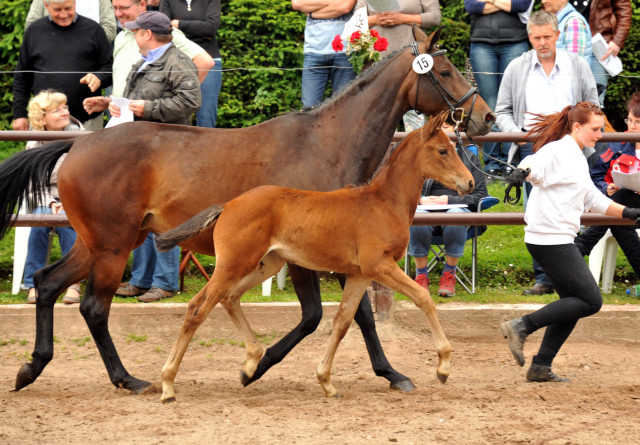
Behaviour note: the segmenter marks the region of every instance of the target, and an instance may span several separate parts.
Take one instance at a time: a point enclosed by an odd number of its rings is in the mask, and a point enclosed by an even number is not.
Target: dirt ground
[[[257,382],[244,389],[239,382],[239,371],[245,355],[236,332],[223,310],[217,307],[191,343],[176,379],[177,403],[162,405],[158,388],[137,397],[112,386],[93,341],[86,341],[90,333],[76,307],[55,307],[55,357],[37,381],[19,392],[11,392],[18,369],[33,350],[35,308],[24,305],[0,306],[0,444],[57,443],[179,444],[183,443],[258,444],[292,443],[301,444],[478,444],[625,444],[640,443],[640,315],[634,307],[605,307],[600,313],[581,321],[554,364],[555,373],[571,378],[571,383],[528,383],[525,378],[526,368],[517,367],[499,333],[499,322],[529,312],[532,307],[476,307],[446,304],[438,306],[440,320],[453,348],[451,376],[445,385],[439,383],[435,374],[437,358],[424,315],[407,302],[396,306],[394,323],[379,325],[379,332],[390,363],[413,380],[418,389],[408,394],[389,390],[386,381],[373,375],[359,329],[354,325],[342,343],[335,360],[332,378],[343,398],[326,400],[314,374],[323,353],[336,305],[327,305],[321,327]],[[185,305],[119,305],[111,307],[110,330],[122,360],[131,374],[159,386],[160,372],[182,324]],[[254,329],[268,342],[285,334],[300,319],[299,305],[253,305],[243,306]],[[528,362],[539,344],[542,333],[533,334],[524,348]]]

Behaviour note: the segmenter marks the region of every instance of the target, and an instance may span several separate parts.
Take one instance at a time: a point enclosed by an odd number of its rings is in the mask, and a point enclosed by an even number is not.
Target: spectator
[[[541,10],[532,14],[527,24],[527,31],[533,49],[512,61],[507,67],[499,90],[496,108],[497,124],[502,132],[525,132],[531,129],[535,123],[535,115],[549,115],[562,110],[566,106],[585,101],[597,104],[598,100],[595,82],[588,64],[584,59],[572,53],[555,49],[559,34],[557,17],[553,14]],[[534,259],[533,264],[535,279],[534,286],[524,291],[523,295],[539,295],[553,293],[552,283]],[[519,153],[521,160],[532,153],[532,143],[512,144],[509,154],[509,162]]]
[[[637,161],[640,150],[640,143],[613,143],[607,147],[606,151],[599,156],[598,161],[590,173],[592,180],[598,189],[615,202],[631,207],[640,207],[640,196],[636,192],[626,189],[620,189],[613,181],[611,170],[616,160],[624,160],[628,162]],[[640,243],[636,230],[637,226],[592,226],[585,229],[575,240],[576,245],[583,256],[590,254],[593,248],[609,229],[622,249],[636,274],[640,278]],[[628,114],[626,121],[628,127],[628,132],[640,132],[640,93],[636,92],[629,101],[627,106]]]
[[[592,55],[591,32],[586,19],[579,13],[575,9],[567,0],[542,0],[543,9],[555,15],[558,19],[559,37],[555,47],[578,55],[584,58],[589,64]]]
[[[308,109],[322,102],[327,84],[331,81],[332,93],[336,93],[355,78],[355,73],[344,51],[334,52],[331,43],[335,36],[342,33],[346,22],[351,18],[356,0],[292,0],[292,8],[307,15],[303,50],[304,56],[302,79],[302,103],[304,108]]]
[[[28,102],[28,117],[31,129],[35,131],[71,131],[84,130],[81,123],[76,119],[70,116],[66,96],[62,93],[51,90],[43,90]],[[29,234],[27,255],[26,259],[23,284],[28,290],[27,303],[36,304],[36,293],[33,277],[36,271],[44,267],[46,262],[49,242],[49,232],[53,230],[57,233],[63,256],[67,254],[75,242],[77,236],[72,227],[32,227]],[[59,158],[52,172],[49,187],[45,189],[40,197],[36,196],[32,197],[34,209],[33,214],[64,214],[64,210],[58,195],[57,182],[57,172],[66,154]],[[80,303],[80,283],[76,283],[67,289],[62,301],[67,304]],[[27,141],[26,149],[30,149],[44,145],[43,141]]]
[[[510,177],[519,184],[525,179],[534,185],[525,214],[525,243],[530,253],[537,260],[551,280],[559,295],[559,299],[528,315],[502,323],[501,330],[517,363],[522,367],[525,363],[523,345],[528,336],[539,329],[547,327],[538,352],[534,357],[526,376],[528,381],[543,382],[568,382],[566,378],[559,377],[552,372],[551,365],[559,350],[571,333],[579,319],[597,313],[603,304],[600,290],[584,260],[573,242],[580,225],[580,218],[584,211],[593,211],[616,217],[626,217],[640,224],[640,209],[625,207],[612,201],[598,190],[589,178],[587,162],[581,150],[592,145],[602,137],[602,128],[604,124],[604,113],[593,103],[582,102],[572,106],[567,106],[561,112],[547,116],[538,116],[540,122],[533,126],[530,134],[536,134],[534,154],[523,159]]]
[[[13,130],[28,131],[27,105],[32,92],[36,94],[45,89],[53,89],[65,93],[71,114],[80,121],[87,130],[97,130],[103,127],[102,115],[90,116],[83,108],[83,100],[102,87],[111,85],[111,47],[104,31],[95,21],[75,13],[75,0],[45,0],[44,4],[50,17],[44,17],[35,21],[26,29],[14,77]]]
[[[213,58],[215,65],[210,71],[201,85],[202,97],[202,105],[196,114],[197,126],[214,128],[216,124],[218,100],[222,82],[222,61],[216,37],[220,23],[221,9],[220,0],[187,0],[188,8],[185,8],[185,0],[162,0],[159,10],[170,18],[173,27],[184,32],[187,38],[201,46]]]
[[[101,25],[110,43],[113,41],[117,33],[116,21],[111,6],[111,0],[83,0],[78,4],[76,4],[76,10],[78,14],[92,19]],[[36,20],[49,15],[43,0],[32,0],[32,2],[26,20],[25,28]]]
[[[469,14],[471,27],[469,56],[479,93],[491,109],[495,109],[499,89],[503,74],[510,62],[525,52],[529,50],[526,26],[533,4],[533,0],[464,0],[465,8]],[[499,161],[507,162],[509,144],[497,142],[482,143],[483,152],[491,157],[484,157],[484,170],[493,175],[509,174],[508,166],[503,168]],[[492,131],[499,132],[498,126],[494,125]]]
[[[617,56],[624,44],[631,27],[632,19],[632,9],[630,0],[572,0],[573,6],[587,19],[593,36],[600,34],[608,44],[607,52],[601,60],[603,60],[610,55]],[[603,107],[609,75],[594,55],[591,56],[590,65],[598,87],[600,103]]]
[[[438,295],[445,297],[455,296],[456,267],[463,254],[468,227],[451,225],[448,226],[410,226],[410,238],[408,252],[414,259],[416,266],[416,274],[415,281],[429,291],[428,264],[428,255],[434,234],[442,235],[445,248],[445,264],[439,283]],[[459,204],[467,204],[466,208],[457,207],[446,210],[446,212],[464,212],[477,211],[480,200],[488,195],[482,167],[478,158],[468,148],[457,147],[458,154],[474,177],[475,187],[472,193],[461,197],[456,191],[445,187],[436,181],[428,178],[423,186],[420,204],[425,205],[432,204],[436,205]],[[443,124],[442,130],[452,132],[454,128],[447,124]],[[464,150],[464,155],[459,151]]]
[[[412,24],[416,24],[422,28],[427,28],[439,25],[441,21],[441,12],[438,0],[399,0],[401,10],[393,12],[378,12],[372,9],[366,0],[358,0],[355,9],[367,6],[368,22],[369,28],[374,29],[389,41],[389,45],[383,55],[385,57],[413,42]],[[421,127],[424,123],[424,116],[416,114],[415,110],[409,110],[403,117],[405,130],[409,132]]]
[[[202,100],[199,85],[198,70],[194,63],[172,43],[172,29],[169,18],[161,12],[152,11],[141,14],[135,21],[124,22],[124,27],[133,32],[143,58],[132,67],[123,96],[130,99],[129,108],[137,119],[171,123],[188,124],[192,113],[198,110]],[[154,235],[149,233],[143,245],[134,250],[132,277],[128,284],[122,286],[116,291],[116,295],[129,296],[140,295],[138,299],[143,302],[157,301],[175,295],[179,285],[179,247],[161,253],[155,248]],[[109,112],[117,118],[120,114],[120,110],[114,103],[110,103]]]
[[[116,36],[114,41],[113,58],[113,90],[112,94],[116,97],[122,97],[126,86],[126,81],[132,66],[140,61],[140,52],[133,33],[126,28]],[[215,64],[211,56],[201,47],[187,39],[182,31],[174,28],[172,33],[174,46],[189,56],[198,68],[199,76],[201,83]],[[122,25],[129,21],[134,21],[147,10],[147,2],[143,0],[112,0],[113,8],[116,17]],[[87,112],[103,111],[109,107],[109,98],[97,96],[88,98],[84,102],[84,106]]]

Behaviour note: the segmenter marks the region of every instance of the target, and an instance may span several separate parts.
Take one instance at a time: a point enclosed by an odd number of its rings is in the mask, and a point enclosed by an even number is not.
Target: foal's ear
[[[433,117],[429,120],[428,124],[428,128],[429,136],[433,136],[440,131],[443,124],[446,120],[448,116],[449,111],[444,111]]]

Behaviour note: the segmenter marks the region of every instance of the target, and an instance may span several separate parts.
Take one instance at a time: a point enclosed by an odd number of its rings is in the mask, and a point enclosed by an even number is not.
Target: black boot
[[[501,323],[500,327],[503,335],[508,340],[508,344],[512,354],[516,360],[519,366],[523,366],[525,362],[523,351],[524,342],[528,334],[522,318],[518,318]]]
[[[526,376],[527,380],[534,382],[570,382],[570,379],[557,376],[551,371],[551,367],[549,366],[534,364],[532,364],[528,371]]]

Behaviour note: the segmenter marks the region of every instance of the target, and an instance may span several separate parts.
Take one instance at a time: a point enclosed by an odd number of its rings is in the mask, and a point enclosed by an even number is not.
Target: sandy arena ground
[[[109,327],[122,360],[132,375],[153,382],[155,389],[136,397],[111,385],[101,359],[77,307],[57,305],[55,315],[55,357],[36,382],[18,392],[12,392],[17,371],[33,350],[35,335],[34,307],[24,305],[0,306],[0,443],[129,444],[389,444],[640,444],[640,314],[635,307],[605,307],[600,313],[581,321],[556,360],[553,371],[572,380],[570,384],[526,382],[526,368],[517,367],[498,329],[499,322],[531,311],[531,307],[476,307],[447,304],[438,306],[440,320],[453,348],[451,376],[446,384],[440,384],[435,375],[437,358],[424,315],[408,302],[396,306],[395,323],[379,325],[379,333],[391,364],[414,381],[418,389],[410,393],[391,392],[386,381],[373,374],[360,332],[355,324],[344,340],[334,362],[332,380],[343,398],[326,400],[314,374],[324,351],[336,305],[327,305],[321,327],[259,381],[244,389],[239,382],[239,371],[244,358],[239,336],[221,308],[216,308],[190,345],[176,380],[177,404],[162,405],[159,392],[160,372],[181,326],[186,305],[113,305]],[[268,341],[281,337],[296,324],[301,314],[298,304],[243,306],[254,329]],[[529,338],[525,350],[528,362],[542,339],[540,331]]]

